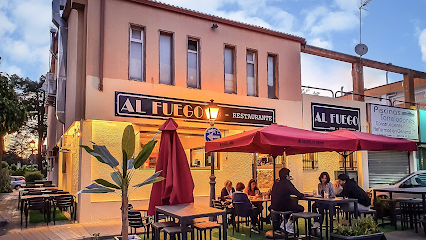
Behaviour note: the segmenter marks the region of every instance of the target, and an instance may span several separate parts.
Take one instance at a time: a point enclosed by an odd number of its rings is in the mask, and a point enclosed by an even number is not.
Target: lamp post
[[[30,161],[32,165],[32,161],[31,157],[33,156],[33,152],[35,147],[35,142],[33,139],[30,143],[29,141],[29,145],[31,149]]]
[[[205,110],[206,116],[210,123],[211,127],[215,126],[214,125],[214,122],[217,118],[219,114],[219,107],[216,102],[215,104],[213,99],[211,99],[209,104],[206,106]],[[215,164],[215,159],[214,154],[211,154],[211,167],[210,186],[210,204],[211,208],[213,206],[213,202],[211,201],[215,199],[215,186],[216,182],[215,180],[216,178],[214,174]]]

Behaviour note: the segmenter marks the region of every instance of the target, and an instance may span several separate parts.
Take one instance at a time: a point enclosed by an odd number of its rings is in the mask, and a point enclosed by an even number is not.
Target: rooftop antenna
[[[364,44],[362,44],[361,38],[362,40],[361,23],[361,16],[362,10],[364,10],[368,11],[365,7],[373,0],[364,0],[366,1],[360,0],[360,5],[359,9],[360,13],[359,17],[360,21],[360,43],[355,46],[355,51],[359,56],[360,54],[360,58],[368,52],[368,47]]]

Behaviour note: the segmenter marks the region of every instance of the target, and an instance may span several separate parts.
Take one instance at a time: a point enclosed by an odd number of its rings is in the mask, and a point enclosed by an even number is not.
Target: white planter
[[[135,235],[129,235],[128,238],[130,240],[141,240],[141,238],[139,236]],[[117,236],[113,238],[116,240],[121,240],[122,238],[121,236]]]

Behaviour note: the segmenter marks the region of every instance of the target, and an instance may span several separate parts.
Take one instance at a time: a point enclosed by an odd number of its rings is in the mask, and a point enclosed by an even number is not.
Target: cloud
[[[421,50],[422,56],[422,61],[426,63],[426,28],[424,29],[423,29],[419,37],[419,45]]]
[[[29,77],[34,80],[38,79],[40,75],[45,74],[48,70],[49,53],[48,51],[50,40],[49,30],[51,25],[51,0],[22,0],[18,1],[10,0],[2,0],[0,3],[0,36],[1,40],[0,49],[0,55],[2,58],[2,63],[0,66],[0,71],[6,72],[10,74],[15,73],[23,77]]]
[[[322,48],[330,49],[330,51],[333,47],[333,46],[331,41],[323,40],[320,38],[315,38],[311,40],[309,40],[310,45],[316,46]]]

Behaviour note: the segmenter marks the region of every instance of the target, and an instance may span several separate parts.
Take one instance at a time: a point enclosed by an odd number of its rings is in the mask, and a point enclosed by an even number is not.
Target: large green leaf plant
[[[95,180],[92,184],[88,185],[85,189],[79,191],[77,194],[84,193],[115,193],[121,196],[122,200],[122,240],[128,240],[128,199],[130,194],[135,190],[143,186],[164,180],[164,178],[160,176],[161,171],[158,171],[141,183],[136,184],[132,186],[131,181],[137,169],[138,169],[146,162],[153,150],[157,142],[154,138],[143,146],[142,150],[135,156],[135,136],[133,126],[129,125],[124,129],[122,140],[122,153],[123,157],[122,166],[120,170],[118,160],[114,158],[106,147],[98,145],[94,143],[92,149],[88,146],[82,145],[80,146],[88,153],[94,157],[100,162],[110,166],[113,171],[110,175],[113,181],[113,183],[100,178]]]

